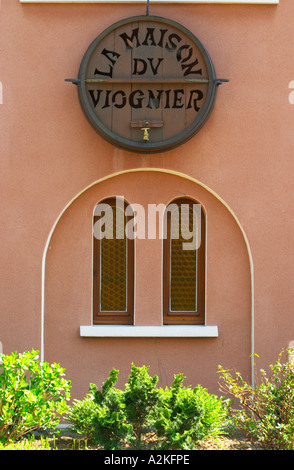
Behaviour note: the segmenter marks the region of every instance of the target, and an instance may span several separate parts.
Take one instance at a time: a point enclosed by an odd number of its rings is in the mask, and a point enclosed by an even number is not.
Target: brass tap
[[[146,143],[147,142],[150,140],[149,137],[149,132],[148,132],[150,129],[150,127],[144,127],[140,129],[143,131],[144,131],[143,139]]]

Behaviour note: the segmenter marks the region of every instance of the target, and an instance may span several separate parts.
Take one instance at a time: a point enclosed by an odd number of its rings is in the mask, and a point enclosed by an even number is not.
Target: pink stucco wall
[[[0,11],[2,103],[0,107],[1,223],[1,293],[0,340],[4,353],[41,347],[41,307],[42,259],[48,235],[54,223],[67,204],[90,184],[118,172],[124,173],[96,184],[81,194],[60,219],[52,236],[46,262],[44,345],[45,360],[60,362],[73,382],[73,395],[80,398],[87,392],[89,382],[102,383],[113,366],[120,369],[123,383],[132,363],[150,365],[150,371],[159,375],[161,385],[170,383],[174,373],[183,372],[191,383],[200,383],[216,393],[217,389],[217,364],[239,369],[250,377],[251,327],[251,282],[248,252],[241,230],[229,209],[236,215],[250,243],[254,270],[255,351],[261,356],[260,365],[266,365],[294,339],[293,317],[294,299],[292,286],[293,272],[293,117],[294,109],[289,100],[289,82],[294,79],[293,58],[294,31],[292,23],[294,4],[293,0],[281,0],[279,5],[150,5],[151,13],[177,21],[193,32],[205,45],[214,63],[218,77],[231,79],[219,88],[213,113],[201,131],[182,147],[160,154],[142,155],[121,150],[104,141],[89,125],[80,108],[75,87],[63,79],[77,77],[79,66],[85,51],[94,38],[108,26],[121,19],[145,13],[144,4],[122,5],[20,4],[18,0],[2,0]],[[219,338],[169,339],[104,339],[79,337],[79,326],[91,322],[91,218],[95,205],[101,198],[121,193],[130,201],[143,204],[165,202],[181,194],[189,194],[204,205],[207,215],[207,324],[219,326]],[[139,240],[136,247],[136,297],[135,314],[139,324],[161,324],[161,241]],[[161,172],[126,170],[165,169]],[[192,181],[168,171],[190,176]]]

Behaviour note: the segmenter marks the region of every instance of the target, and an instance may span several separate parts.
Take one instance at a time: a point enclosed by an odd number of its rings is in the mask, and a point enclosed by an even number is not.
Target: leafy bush
[[[176,375],[173,383],[170,389],[161,390],[161,398],[158,413],[159,417],[155,420],[154,425],[159,437],[164,438],[160,448],[167,449],[193,449],[195,445],[195,441],[203,439],[205,437],[220,434],[223,430],[227,414],[227,405],[224,400],[210,394],[203,388],[199,385],[194,388],[182,386],[185,378],[182,374]]]
[[[78,431],[80,433],[86,436],[87,438],[92,439],[94,435],[93,418],[98,409],[98,405],[94,400],[94,396],[95,388],[93,391],[91,384],[89,392],[83,400],[73,399],[73,405],[69,412],[69,420]]]
[[[136,367],[132,364],[131,372],[128,379],[128,383],[126,384],[123,398],[125,407],[126,420],[132,425],[133,436],[131,440],[136,447],[140,447],[142,442],[142,437],[146,429],[150,424],[150,417],[158,402],[159,392],[156,386],[158,380],[158,376],[151,377],[148,372],[148,368],[145,366],[141,367]]]
[[[38,428],[53,428],[59,423],[61,415],[65,413],[69,408],[66,403],[70,396],[70,382],[64,379],[64,370],[59,365],[55,363],[50,366],[45,362],[38,364],[38,352],[33,350],[30,352],[26,352],[19,354],[15,352],[10,355],[1,355],[2,363],[0,366],[0,392],[0,441],[5,442],[18,439],[24,435]]]
[[[101,393],[92,383],[92,389],[94,392],[94,399],[97,404],[97,410],[93,417],[94,436],[96,441],[108,449],[119,449],[121,441],[128,441],[132,432],[131,425],[126,420],[124,408],[123,392],[121,390],[114,387],[117,380],[118,370],[112,369],[106,382],[103,383]]]
[[[140,368],[132,364],[131,371],[125,389],[121,390],[115,387],[117,380],[119,371],[115,369],[110,370],[108,379],[102,385],[100,392],[95,384],[90,384],[89,393],[83,401],[74,401],[73,407],[69,415],[69,419],[74,425],[77,431],[85,434],[100,444],[107,449],[120,449],[123,443],[127,443],[136,448],[141,448],[144,431],[148,425],[148,421],[150,413],[157,403],[157,396],[159,392],[156,388],[158,376],[150,377],[146,365]]]
[[[100,392],[95,385],[91,384],[90,389],[90,397],[86,397],[85,402],[91,400],[91,408],[81,402],[75,403],[69,418],[80,432],[85,428],[85,423],[91,423],[95,440],[107,449],[118,449],[127,444],[134,448],[144,448],[144,438],[147,432],[151,430],[154,434],[152,443],[154,448],[170,448],[183,449],[194,448],[195,441],[209,435],[215,435],[221,432],[227,412],[227,407],[224,400],[208,394],[206,390],[199,386],[194,389],[187,387],[183,387],[184,376],[182,374],[176,375],[171,388],[156,388],[158,376],[150,377],[147,366],[137,367],[132,364],[131,372],[124,390],[115,389],[119,370],[113,369],[110,373]],[[79,412],[82,408],[84,413]]]
[[[238,371],[233,375],[229,370],[225,370],[219,365],[219,372],[221,375],[221,390],[237,399],[237,403],[241,408],[230,407],[234,423],[237,427],[245,432],[251,440],[259,442],[266,450],[289,450],[293,449],[294,441],[294,363],[288,359],[285,363],[281,363],[282,351],[279,356],[277,361],[274,365],[270,365],[271,376],[269,376],[262,368],[258,377],[255,365],[256,385],[254,389],[244,380]],[[287,350],[289,355],[292,350]]]

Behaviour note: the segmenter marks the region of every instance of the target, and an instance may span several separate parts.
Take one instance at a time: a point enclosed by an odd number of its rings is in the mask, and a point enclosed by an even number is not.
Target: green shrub
[[[123,399],[125,407],[126,420],[132,425],[133,436],[131,440],[132,444],[140,448],[142,444],[142,437],[146,429],[150,424],[150,417],[158,402],[159,392],[156,386],[158,380],[158,376],[151,377],[148,372],[148,368],[144,366],[140,368],[132,365],[131,372],[128,379],[128,383],[126,384]]]
[[[150,413],[157,403],[158,390],[156,390],[157,376],[150,377],[146,365],[140,368],[132,364],[131,371],[123,391],[115,387],[117,380],[119,371],[115,369],[110,370],[108,379],[102,385],[100,392],[95,384],[90,384],[90,388],[89,393],[83,401],[79,401],[75,400],[71,411],[69,415],[69,420],[73,423],[76,430],[85,434],[89,437],[93,437],[95,441],[107,449],[119,449],[122,445],[127,444],[136,448],[141,448],[144,431],[148,425],[148,421]]]
[[[115,388],[119,371],[113,368],[107,380],[102,386],[102,391],[94,390],[93,383],[91,386],[94,393],[94,400],[97,406],[95,414],[92,420],[94,431],[95,440],[108,449],[117,449],[121,447],[122,443],[127,443],[133,447],[138,448],[142,448],[142,440],[144,428],[147,426],[148,417],[151,410],[157,402],[156,396],[157,392],[155,389],[158,378],[149,376],[147,366],[137,367],[132,364],[131,371],[124,390]]]
[[[15,352],[10,355],[1,355],[2,363],[0,367],[0,441],[5,442],[19,439],[24,435],[38,428],[53,428],[59,423],[61,415],[65,413],[69,408],[66,403],[70,396],[70,382],[64,379],[64,370],[59,365],[55,363],[50,366],[45,362],[38,364],[38,352],[33,350],[30,352],[26,352],[19,354]]]
[[[132,432],[131,425],[126,420],[124,407],[123,393],[121,390],[114,387],[117,380],[118,370],[112,369],[106,382],[103,383],[101,392],[96,388],[94,395],[95,402],[97,403],[97,410],[93,418],[94,436],[96,441],[104,447],[104,448],[113,450],[120,448],[120,443],[126,441],[130,438]],[[93,383],[91,388],[94,390]]]
[[[93,418],[97,410],[98,406],[94,399],[94,394],[92,390],[92,386],[91,384],[89,392],[83,400],[73,399],[73,405],[70,410],[68,416],[69,421],[73,424],[75,430],[84,435],[89,439],[92,439],[94,435]]]
[[[194,449],[195,445],[195,441],[201,440],[208,436],[214,436],[224,432],[223,428],[226,421],[227,413],[227,403],[222,399],[210,394],[203,388],[199,385],[194,388],[182,386],[185,378],[182,374],[177,374],[171,387],[161,391],[160,405],[158,409],[158,417],[153,423],[159,437],[163,438],[161,449]]]
[[[83,430],[85,422],[90,422],[93,427],[93,434],[96,441],[106,449],[118,449],[127,444],[132,448],[140,449],[144,447],[144,439],[147,432],[153,431],[152,448],[170,448],[183,449],[194,448],[195,441],[204,437],[218,434],[222,431],[227,412],[227,407],[224,400],[208,394],[207,390],[199,386],[194,389],[190,387],[183,387],[184,376],[180,374],[176,376],[171,388],[162,389],[156,387],[158,379],[157,375],[150,377],[147,366],[137,367],[132,364],[131,372],[123,390],[115,388],[119,371],[113,368],[100,392],[95,385],[91,384],[90,390],[91,400],[95,404],[93,409],[85,404],[76,403],[71,415],[76,417],[75,426],[77,430]],[[88,417],[86,417],[79,411],[82,407]],[[85,401],[90,401],[87,396]]]
[[[274,365],[270,365],[270,377],[262,368],[258,375],[255,366],[256,384],[254,388],[244,380],[239,372],[232,374],[229,370],[225,370],[219,365],[219,371],[221,378],[220,386],[221,390],[237,399],[237,403],[232,403],[231,410],[234,425],[244,431],[251,440],[258,442],[267,450],[289,450],[293,449],[294,439],[294,364],[288,359],[285,363],[281,363],[282,351],[279,356],[277,361]],[[291,350],[286,351],[290,354]]]

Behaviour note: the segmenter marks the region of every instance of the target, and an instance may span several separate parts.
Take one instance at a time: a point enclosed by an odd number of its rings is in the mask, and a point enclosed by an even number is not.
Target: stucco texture
[[[121,370],[120,381],[125,382],[131,363],[150,365],[151,373],[158,374],[162,385],[171,383],[174,373],[184,372],[189,383],[199,383],[217,393],[217,365],[238,369],[250,378],[252,299],[254,303],[254,350],[260,357],[260,366],[265,366],[294,340],[293,320],[294,298],[292,286],[293,272],[293,115],[294,109],[289,100],[289,82],[294,79],[292,54],[294,1],[281,0],[279,5],[212,5],[196,4],[150,5],[151,14],[176,20],[194,33],[203,43],[211,56],[218,77],[231,80],[219,87],[213,112],[201,131],[181,147],[162,153],[146,155],[121,150],[100,137],[88,123],[80,107],[76,88],[64,79],[77,77],[80,64],[87,47],[100,32],[120,19],[146,13],[143,4],[108,5],[104,4],[22,4],[17,0],[2,0],[0,12],[2,102],[0,106],[1,176],[1,294],[0,339],[4,354],[16,350],[41,349],[41,312],[44,307],[44,360],[61,362],[73,384],[73,397],[81,397],[87,392],[90,381],[101,384],[113,366]],[[128,201],[142,204],[165,203],[181,195],[188,195],[202,203],[206,213],[207,255],[207,291],[206,322],[219,328],[218,338],[144,338],[82,338],[79,334],[79,326],[92,323],[92,216],[95,205],[104,197],[122,194]],[[160,324],[162,312],[162,242],[158,240],[136,240],[135,318],[138,325]],[[47,240],[54,226],[46,258],[44,296],[42,296],[42,263]],[[249,244],[254,268],[254,298],[252,293],[250,262],[244,234]]]

